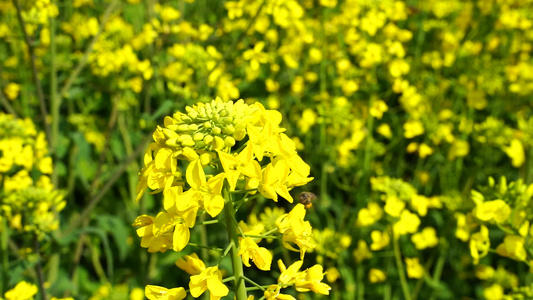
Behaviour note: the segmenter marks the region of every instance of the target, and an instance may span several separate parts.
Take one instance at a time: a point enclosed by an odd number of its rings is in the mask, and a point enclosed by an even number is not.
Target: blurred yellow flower
[[[368,274],[368,278],[371,283],[377,283],[384,282],[386,279],[386,274],[381,270],[373,268],[371,268]]]

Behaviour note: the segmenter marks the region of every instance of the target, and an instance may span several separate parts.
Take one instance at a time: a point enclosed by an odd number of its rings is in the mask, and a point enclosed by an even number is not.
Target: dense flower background
[[[232,263],[210,247],[228,242],[225,229],[205,223],[220,213],[221,189],[213,193],[217,174],[199,170],[215,159],[230,161],[220,150],[233,148],[233,153],[251,152],[258,162],[263,153],[297,153],[299,166],[275,162],[258,164],[260,173],[228,173],[227,182],[233,189],[258,189],[253,202],[243,202],[237,215],[244,232],[284,232],[280,217],[302,209],[298,202],[300,192],[312,192],[317,196],[304,211],[309,233],[303,265],[297,266],[302,255],[269,240],[242,239],[240,247],[252,263],[247,276],[261,285],[279,284],[249,292],[257,299],[330,299],[525,299],[533,297],[533,203],[533,100],[533,0],[242,0],[238,1],[74,0],[0,1],[0,296],[8,300],[46,297],[94,299],[181,299],[182,291],[161,290],[189,286],[189,277],[175,265],[176,260],[196,265],[195,274],[227,278]],[[177,226],[190,232],[190,240],[152,242],[148,227],[159,212],[168,209],[160,195],[168,193],[167,178],[178,178],[171,163],[185,174],[190,162],[191,176],[181,180],[200,194],[207,184],[210,192],[195,208],[208,212]],[[219,97],[218,102],[237,107],[238,115],[211,116],[217,130],[194,127],[179,117],[182,112],[197,122],[199,107]],[[256,149],[269,129],[281,142],[267,142],[260,152],[239,148],[246,133]],[[261,121],[238,123],[245,106],[262,110]],[[284,288],[288,274],[301,274],[311,285]],[[196,147],[198,157],[171,147]],[[308,172],[296,181],[291,175],[304,167]],[[183,136],[181,140],[160,128],[169,128]],[[270,256],[273,264],[268,266],[257,262]]]

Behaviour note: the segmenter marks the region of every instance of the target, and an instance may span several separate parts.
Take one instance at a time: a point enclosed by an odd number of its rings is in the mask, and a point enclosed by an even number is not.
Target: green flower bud
[[[187,115],[192,119],[196,119],[198,117],[198,113],[195,111],[193,110],[189,112],[188,113]]]
[[[222,117],[222,122],[226,124],[231,124],[233,120],[233,118],[229,117],[224,117],[223,119]]]
[[[166,138],[174,138],[178,136],[178,134],[174,131],[170,130],[166,128],[161,128],[162,133],[164,134]]]
[[[221,110],[219,113],[220,116],[223,117],[227,116],[228,114],[229,113],[225,110]]]
[[[210,155],[211,154],[205,153],[200,156],[200,160],[201,164],[205,166],[206,165],[208,165],[211,161],[212,160],[212,156]]]
[[[244,129],[239,129],[237,130],[236,130],[234,134],[233,133],[233,137],[236,139],[234,140],[241,141],[246,135],[246,130]]]
[[[179,136],[181,137],[179,138],[184,137],[180,142],[185,147],[191,147],[195,146],[195,142],[190,135],[182,135],[184,136]]]
[[[189,139],[192,140],[192,137],[190,135],[186,134],[183,134],[179,136],[178,141],[178,142],[182,143],[184,141]]]
[[[208,129],[212,127],[212,125],[210,121],[207,121],[203,123],[204,127],[204,128]]]
[[[212,138],[214,137],[210,135],[206,135],[203,140],[206,145],[211,145],[211,142],[212,144],[214,138]]]
[[[188,130],[188,125],[186,124],[182,124],[178,125],[177,131],[182,132],[184,132]]]
[[[220,150],[224,148],[225,147],[225,143],[223,139],[217,136],[215,136],[212,144],[214,149],[216,150]]]
[[[192,119],[188,116],[186,115],[182,115],[181,118],[182,122],[187,123],[191,123],[192,121]]]
[[[221,131],[221,128],[217,127],[213,127],[212,132],[212,133],[217,135],[221,133],[222,129]]]
[[[200,141],[204,139],[204,134],[199,132],[197,134],[196,132],[193,136],[193,139],[196,141]]]
[[[172,118],[170,116],[166,116],[164,119],[164,126],[168,128],[169,128],[170,125],[175,125],[176,123],[176,121]]]
[[[166,140],[165,145],[172,147],[176,147],[181,146],[178,143],[178,138],[174,138]]]
[[[224,127],[224,133],[230,135],[234,133],[235,131],[235,127],[234,129],[233,125],[228,125]]]
[[[225,145],[226,147],[230,147],[234,146],[236,142],[234,138],[230,136],[227,136],[224,140]]]
[[[202,141],[195,141],[195,148],[200,149],[206,147],[206,144]]]
[[[206,110],[204,107],[201,107],[199,110],[199,117],[204,118],[206,118],[207,117]]]
[[[198,125],[196,124],[192,124],[188,125],[188,130],[191,131],[196,131],[198,129]]]

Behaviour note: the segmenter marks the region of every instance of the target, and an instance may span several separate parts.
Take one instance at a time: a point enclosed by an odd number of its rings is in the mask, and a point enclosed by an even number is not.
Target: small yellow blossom
[[[211,291],[210,292],[210,300],[218,300],[228,295],[229,289],[222,282],[222,273],[218,270],[218,266],[215,266],[204,269],[200,274],[191,276],[189,286],[191,295],[196,298],[197,298],[207,290]]]
[[[438,238],[436,232],[436,230],[432,227],[426,227],[420,232],[415,234],[411,237],[411,241],[415,244],[415,247],[419,250],[421,250],[434,247],[438,245]]]
[[[405,123],[403,127],[404,129],[404,136],[405,138],[410,139],[423,134],[425,132],[423,124],[420,121],[416,120],[410,120]]]
[[[371,232],[371,235],[372,243],[370,247],[372,251],[378,251],[384,248],[389,245],[390,241],[389,234],[385,231],[382,232],[377,230],[375,230]]]
[[[523,165],[525,161],[525,153],[523,145],[521,141],[517,139],[513,139],[510,144],[509,146],[504,148],[505,153],[512,159],[512,165],[517,168]]]
[[[407,272],[407,276],[410,278],[420,278],[424,275],[424,270],[423,266],[419,263],[419,259],[420,258],[417,257],[413,258],[405,258],[406,268]]]
[[[418,226],[419,226],[421,222],[418,216],[415,214],[407,210],[403,210],[401,214],[400,218],[393,226],[393,231],[396,238],[400,235],[404,235],[410,233],[414,233],[418,230]]]
[[[384,123],[380,125],[376,128],[377,133],[378,133],[384,137],[388,139],[392,138],[392,131],[389,125],[385,123]]]
[[[497,283],[493,283],[492,285],[488,287],[483,290],[483,295],[486,300],[500,300],[504,299],[504,291],[503,287],[499,284]]]
[[[524,237],[516,235],[507,235],[504,239],[503,243],[499,245],[496,249],[497,253],[502,256],[511,258],[515,260],[521,261],[525,261],[527,257],[525,246],[525,241]]]
[[[175,262],[176,266],[188,273],[190,275],[197,275],[201,273],[206,268],[204,263],[203,261],[199,259],[198,255],[195,253],[190,254],[192,255],[186,255]]]
[[[372,283],[377,283],[384,282],[386,279],[386,274],[381,270],[373,268],[371,268],[368,275],[369,281]]]
[[[37,294],[38,290],[37,286],[27,282],[23,281],[20,281],[14,288],[7,291],[4,296],[6,300],[28,300],[33,299],[33,295]]]
[[[185,299],[187,295],[184,288],[180,287],[181,288],[175,288],[169,289],[162,287],[151,285],[147,285],[145,288],[145,293],[146,297],[150,300],[180,300]]]
[[[5,86],[4,90],[6,97],[10,100],[15,100],[18,96],[21,89],[20,85],[15,83],[9,83]]]
[[[368,247],[367,243],[363,240],[359,240],[357,246],[357,247],[353,252],[353,256],[354,256],[357,263],[359,263],[367,259],[373,258],[372,257],[372,253],[368,248]]]
[[[270,266],[272,261],[272,255],[269,250],[263,247],[259,247],[253,239],[249,237],[246,237],[242,239],[241,238],[238,255],[242,255],[242,260],[245,266],[249,267],[251,266],[249,260],[251,259],[257,267],[261,270],[266,271],[270,270]]]
[[[383,211],[379,204],[375,202],[369,202],[367,206],[367,207],[361,209],[358,214],[357,221],[357,226],[363,227],[368,226],[369,226],[380,220],[383,214]]]

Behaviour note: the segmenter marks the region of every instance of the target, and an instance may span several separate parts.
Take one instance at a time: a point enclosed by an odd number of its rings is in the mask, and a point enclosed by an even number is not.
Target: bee
[[[303,192],[298,195],[298,199],[300,203],[304,205],[307,210],[313,206],[313,203],[311,203],[317,199],[317,197],[314,193],[310,192]]]

